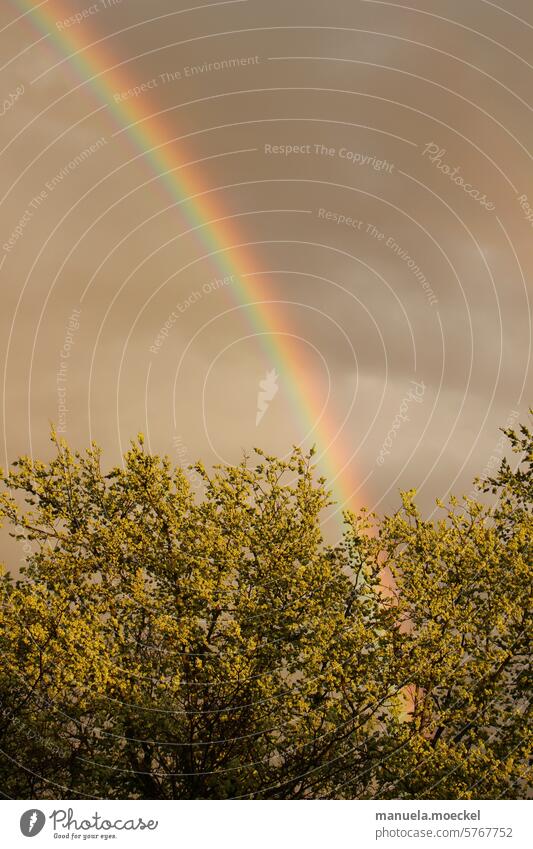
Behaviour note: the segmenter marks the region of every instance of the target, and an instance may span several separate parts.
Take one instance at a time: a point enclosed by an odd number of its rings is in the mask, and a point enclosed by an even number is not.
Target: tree
[[[438,798],[515,797],[527,794],[529,745],[527,660],[531,570],[531,434],[523,427],[521,437],[508,433],[523,461],[514,473],[506,462],[489,485],[501,494],[496,508],[470,500],[452,501],[436,523],[422,520],[411,491],[402,495],[402,508],[391,517],[346,513],[346,532],[339,545],[325,545],[320,528],[320,514],[330,501],[324,479],[315,480],[312,456],[295,449],[287,463],[257,451],[254,460],[208,472],[200,463],[195,467],[205,486],[201,499],[195,499],[182,469],[146,452],[142,436],[132,443],[122,466],[104,474],[97,445],[81,455],[53,436],[57,455],[48,464],[21,457],[4,477],[0,512],[16,536],[32,547],[23,574],[15,581],[7,571],[1,579],[0,770],[4,793],[19,798]]]

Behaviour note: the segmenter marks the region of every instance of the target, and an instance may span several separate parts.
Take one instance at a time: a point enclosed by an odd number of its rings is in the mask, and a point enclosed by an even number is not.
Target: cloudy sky
[[[48,457],[50,421],[78,448],[96,438],[113,464],[138,430],[146,433],[151,447],[181,462],[234,463],[255,444],[282,455],[294,444],[317,445],[320,468],[332,483],[339,507],[365,503],[381,512],[396,507],[399,488],[419,487],[422,508],[430,514],[437,496],[470,491],[472,477],[494,464],[501,450],[498,427],[527,415],[531,327],[528,293],[533,261],[532,68],[533,15],[528,1],[413,0],[411,5],[373,0],[192,2],[164,0],[46,0],[42,3],[7,0],[1,6],[0,264],[3,419],[2,466],[23,452]]]

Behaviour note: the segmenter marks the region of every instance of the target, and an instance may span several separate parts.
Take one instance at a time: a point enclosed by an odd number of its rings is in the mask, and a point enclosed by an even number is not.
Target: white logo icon
[[[20,830],[25,837],[33,837],[40,833],[44,826],[46,819],[44,813],[37,809],[31,809],[22,814],[20,821]]]

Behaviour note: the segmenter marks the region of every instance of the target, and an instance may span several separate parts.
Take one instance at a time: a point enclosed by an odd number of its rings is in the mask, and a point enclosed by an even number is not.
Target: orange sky
[[[274,366],[247,322],[246,303],[237,311],[226,281],[192,235],[174,238],[186,229],[184,217],[126,132],[117,135],[116,103],[137,100],[144,114],[159,113],[165,141],[184,138],[205,185],[216,190],[219,207],[234,218],[233,238],[250,247],[258,298],[282,300],[284,320],[294,336],[294,356],[304,358],[318,405],[332,416],[356,468],[366,502],[381,511],[396,506],[398,489],[419,486],[422,505],[429,512],[436,496],[470,490],[472,477],[499,458],[499,425],[526,415],[530,325],[527,292],[533,262],[529,203],[533,209],[531,93],[533,17],[527,0],[515,0],[501,9],[489,2],[422,1],[411,11],[392,2],[245,2],[204,5],[159,0],[110,4],[48,0],[56,30],[44,34],[16,2],[3,2],[0,12],[2,111],[0,189],[3,411],[2,465],[24,452],[46,455],[48,422],[61,422],[69,441],[81,447],[92,437],[103,443],[110,464],[139,429],[148,433],[151,447],[181,461],[234,462],[254,444],[280,454],[308,437],[304,419],[293,406],[294,372],[290,362],[280,371],[265,412],[256,425],[261,384]],[[108,62],[125,62],[130,86],[103,99],[64,57],[60,35],[68,30]]]

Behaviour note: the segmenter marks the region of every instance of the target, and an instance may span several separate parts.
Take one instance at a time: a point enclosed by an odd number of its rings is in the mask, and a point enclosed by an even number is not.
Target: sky
[[[107,464],[114,465],[137,432],[145,432],[151,450],[167,454],[177,463],[233,464],[255,446],[285,457],[292,445],[317,446],[318,470],[328,478],[336,503],[326,514],[327,533],[337,533],[340,509],[365,505],[381,513],[397,508],[400,489],[417,488],[424,513],[433,515],[436,497],[471,492],[473,476],[493,470],[503,451],[498,428],[527,419],[531,331],[530,284],[533,264],[532,63],[533,14],[528,0],[413,0],[412,5],[373,0],[193,2],[162,0],[46,0],[42,3],[7,0],[0,7],[0,156],[0,251],[3,468],[21,454],[50,457],[50,423],[77,449],[99,441]]]

